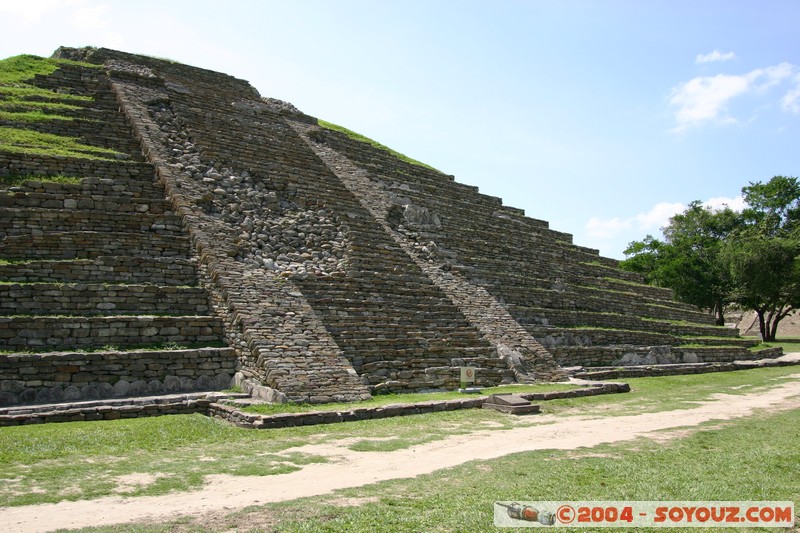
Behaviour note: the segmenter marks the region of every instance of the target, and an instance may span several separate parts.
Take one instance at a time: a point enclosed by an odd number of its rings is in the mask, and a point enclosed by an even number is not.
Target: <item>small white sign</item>
[[[463,383],[475,383],[475,367],[460,367],[460,381]]]

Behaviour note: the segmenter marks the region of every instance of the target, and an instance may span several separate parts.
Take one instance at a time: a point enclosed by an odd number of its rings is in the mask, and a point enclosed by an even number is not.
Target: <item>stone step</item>
[[[55,198],[70,197],[94,198],[101,197],[116,198],[120,197],[129,198],[135,202],[142,200],[155,202],[164,200],[165,192],[162,186],[154,182],[154,172],[152,167],[143,166],[140,173],[134,176],[116,177],[83,177],[79,183],[65,183],[46,181],[47,174],[43,174],[40,179],[32,178],[7,189],[7,193],[14,195],[20,194],[31,195],[45,194]],[[22,173],[13,173],[9,172],[8,175],[26,175]],[[0,165],[4,162],[0,152]]]
[[[133,314],[152,315],[170,314],[180,316],[206,315],[211,312],[207,292],[201,288],[147,285],[72,284],[36,283],[29,284],[3,283],[0,287],[0,315],[51,315],[55,314],[76,315],[129,315]]]
[[[118,112],[102,111],[92,107],[81,109],[59,111],[59,115],[71,117],[71,120],[61,120],[34,122],[15,122],[11,120],[2,120],[0,124],[18,129],[27,129],[47,134],[77,138],[80,143],[107,149],[126,154],[133,161],[143,161],[140,146],[130,134],[130,130],[127,124],[112,122],[118,117]],[[8,111],[19,112],[34,111],[42,109],[35,105],[27,104],[21,102]]]
[[[130,196],[81,193],[71,191],[67,193],[61,192],[26,192],[20,191],[0,194],[0,207],[31,208],[54,209],[73,209],[111,213],[147,214],[156,215],[171,213],[172,204],[163,198],[137,198]]]
[[[152,165],[141,162],[121,160],[93,159],[77,157],[55,156],[49,156],[38,154],[27,154],[0,150],[0,175],[7,176],[54,176],[97,177],[127,180],[142,180],[152,183],[154,174]]]
[[[193,260],[172,257],[100,256],[94,259],[54,260],[45,260],[0,264],[0,280],[14,282],[91,283],[137,284],[150,284],[164,286],[196,286],[198,282],[197,265]]]
[[[535,337],[534,338],[548,350],[562,346],[594,346],[617,345],[673,345],[683,343],[674,336],[661,333],[642,331],[595,328],[564,328],[533,326],[528,326],[524,328]]]
[[[47,259],[91,259],[103,256],[166,257],[177,257],[186,258],[189,251],[189,239],[183,236],[133,233],[86,232],[75,232],[50,233],[39,235],[6,236],[0,240],[0,253],[3,259],[20,260]]]
[[[165,343],[204,344],[221,342],[224,327],[218,317],[206,316],[118,316],[98,317],[76,316],[0,316],[0,348],[10,350],[70,349],[109,346],[136,346]]]
[[[112,232],[129,233],[154,234],[169,236],[180,236],[184,234],[181,219],[172,213],[154,215],[150,214],[112,213],[90,210],[5,207],[0,207],[0,237],[41,233],[90,231],[95,232]]]

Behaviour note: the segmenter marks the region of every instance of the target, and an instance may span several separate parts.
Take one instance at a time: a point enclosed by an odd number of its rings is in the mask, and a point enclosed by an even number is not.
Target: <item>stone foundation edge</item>
[[[464,409],[481,408],[488,396],[473,397],[461,399],[385,405],[386,406],[356,408],[344,411],[317,411],[268,415],[246,413],[233,406],[219,403],[224,400],[248,397],[244,394],[212,393],[189,394],[67,404],[30,406],[0,409],[0,427],[61,422],[112,420],[140,417],[198,413],[227,421],[239,427],[250,429],[272,429],[385,418]],[[595,383],[575,390],[522,394],[527,400],[538,401],[629,392],[631,387],[625,383]]]

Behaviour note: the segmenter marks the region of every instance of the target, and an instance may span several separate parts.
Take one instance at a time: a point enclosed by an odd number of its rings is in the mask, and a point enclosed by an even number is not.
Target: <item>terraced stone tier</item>
[[[36,283],[82,283],[151,284],[159,286],[196,286],[198,282],[197,265],[193,260],[173,257],[100,256],[94,259],[54,260],[38,260],[7,264],[0,264],[0,280],[11,282]]]
[[[171,257],[186,258],[189,250],[189,239],[183,236],[154,234],[77,231],[75,232],[58,232],[36,235],[21,235],[7,236],[0,240],[0,251],[3,259],[20,260],[45,259],[92,259],[105,256],[160,257]]]
[[[0,284],[0,315],[51,315],[55,314],[78,315],[99,315],[164,314],[189,316],[210,314],[211,310],[207,293],[203,288],[148,285],[138,285],[26,283]]]
[[[141,147],[121,112],[104,70],[71,65],[31,82],[39,87],[91,96],[93,100],[79,103],[79,108],[65,112],[74,119],[29,124],[9,123],[5,125],[78,138],[81,143],[118,152],[112,157],[68,157],[0,152],[0,176],[34,176],[0,192],[0,258],[0,333],[0,404],[18,404],[143,395],[170,392],[220,389],[229,386],[238,364],[235,349],[223,348],[224,326],[201,282],[189,239],[150,163],[144,163]],[[77,178],[77,183],[49,182],[50,176]],[[189,349],[164,349],[163,346],[193,346]],[[143,346],[163,348],[139,350]]]
[[[156,215],[141,213],[125,213],[117,212],[112,216],[108,216],[108,211],[83,210],[79,208],[73,210],[67,209],[0,207],[0,237],[36,233],[50,233],[70,231],[75,232],[90,232],[149,233],[171,236],[182,236],[182,221],[173,214],[162,214]]]
[[[0,316],[0,345],[12,349],[40,349],[46,347],[60,350],[78,347],[100,347],[108,345],[121,346],[138,346],[144,344],[173,343],[188,344],[217,343],[222,340],[223,330],[222,325],[218,318],[209,316],[193,316],[187,317],[169,316]]]

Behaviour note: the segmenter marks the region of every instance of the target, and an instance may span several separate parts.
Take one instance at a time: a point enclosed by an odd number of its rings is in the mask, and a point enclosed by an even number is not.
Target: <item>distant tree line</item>
[[[648,235],[644,240],[631,242],[625,252],[626,257],[621,266],[626,270],[641,273],[648,283],[672,289],[679,300],[704,308],[715,314],[717,324],[723,325],[725,308],[733,304],[754,310],[758,317],[761,336],[766,341],[775,341],[778,323],[794,310],[800,308],[800,184],[796,177],[776,176],[765,183],[752,182],[741,190],[747,207],[739,212],[727,207],[717,210],[706,207],[699,201],[692,202],[685,211],[672,217],[666,227],[662,229],[664,237],[660,240]]]

